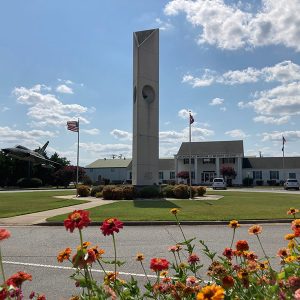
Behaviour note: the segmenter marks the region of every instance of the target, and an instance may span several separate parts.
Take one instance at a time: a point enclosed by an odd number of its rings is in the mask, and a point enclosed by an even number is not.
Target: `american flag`
[[[189,117],[190,124],[193,124],[194,123],[194,119],[191,113],[190,112]]]
[[[68,121],[67,124],[67,129],[74,132],[78,132],[79,130],[79,123],[76,121]]]
[[[282,145],[282,151],[284,151],[284,146],[286,142],[286,138],[285,140],[284,136],[282,136],[282,143],[283,147]]]

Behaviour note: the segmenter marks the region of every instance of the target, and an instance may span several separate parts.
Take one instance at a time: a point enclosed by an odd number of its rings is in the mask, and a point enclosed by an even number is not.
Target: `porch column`
[[[219,159],[221,158],[217,157],[216,158],[216,177],[220,177],[220,168]]]
[[[175,181],[178,185],[178,180],[177,176],[178,172],[178,159],[176,155],[174,156],[175,160]]]
[[[195,166],[194,170],[195,174],[195,178],[194,181],[195,179],[195,184],[198,184],[198,160],[196,156],[194,160],[195,160]]]
[[[238,157],[237,160],[237,173],[236,184],[237,184],[241,185],[242,183],[242,157]]]

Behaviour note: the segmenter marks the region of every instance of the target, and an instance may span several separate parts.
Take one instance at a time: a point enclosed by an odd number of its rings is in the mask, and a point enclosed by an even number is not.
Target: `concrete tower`
[[[133,33],[133,125],[132,180],[132,184],[136,186],[146,186],[158,184],[159,139],[159,29],[153,29],[151,30],[141,31]]]

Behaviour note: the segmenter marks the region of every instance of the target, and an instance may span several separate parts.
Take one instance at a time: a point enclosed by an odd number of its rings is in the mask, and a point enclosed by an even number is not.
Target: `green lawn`
[[[53,196],[71,195],[74,194],[75,196],[75,191],[55,191],[47,192],[39,191],[37,192],[12,192],[8,193],[2,192],[0,194],[0,218],[9,217],[47,210],[78,204],[86,202],[87,201],[68,199],[62,199],[54,198]]]
[[[255,219],[284,219],[288,217],[286,213],[290,207],[300,208],[300,195],[290,194],[267,193],[251,192],[231,192],[213,191],[208,194],[219,194],[225,197],[219,200],[207,200],[203,201],[187,200],[177,200],[173,201],[159,200],[148,200],[122,201],[90,209],[91,217],[93,221],[101,221],[106,218],[111,217],[116,217],[124,221],[138,221],[143,220],[147,221],[160,220],[174,220],[174,216],[168,211],[172,208],[176,207],[180,209],[180,219],[188,221],[197,220],[227,220],[236,219],[240,220]],[[65,219],[66,215],[50,218],[48,221],[61,221]]]

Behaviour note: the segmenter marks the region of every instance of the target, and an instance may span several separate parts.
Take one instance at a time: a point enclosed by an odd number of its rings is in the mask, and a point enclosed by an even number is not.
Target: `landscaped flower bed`
[[[263,257],[259,258],[257,254],[250,249],[247,240],[235,240],[235,234],[241,224],[236,220],[229,221],[228,227],[232,232],[232,237],[224,251],[219,254],[208,249],[204,241],[186,237],[180,223],[180,210],[174,207],[170,212],[177,222],[182,236],[175,245],[171,245],[166,251],[172,253],[174,259],[170,261],[163,257],[154,257],[150,259],[150,265],[146,266],[144,262],[145,256],[141,253],[137,253],[136,260],[145,275],[147,283],[142,288],[137,280],[132,277],[130,281],[125,281],[119,277],[118,268],[126,262],[118,261],[117,248],[117,234],[123,229],[123,223],[115,218],[105,219],[101,226],[100,230],[105,237],[111,238],[114,251],[114,256],[112,260],[105,259],[105,250],[83,239],[84,228],[88,227],[91,222],[88,211],[76,210],[68,216],[64,223],[66,230],[73,233],[78,231],[80,243],[77,249],[66,248],[59,253],[57,257],[58,262],[68,261],[76,269],[71,277],[78,288],[78,295],[70,296],[72,300],[86,299],[90,300],[103,299],[199,299],[207,300],[234,299],[300,299],[300,274],[299,270],[300,258],[300,247],[299,243],[300,231],[300,219],[296,219],[297,209],[291,208],[287,214],[293,216],[291,224],[291,232],[285,236],[287,247],[279,249],[276,254],[280,262],[280,270],[275,270],[271,263],[270,258],[264,249],[260,236],[263,232],[263,228],[259,225],[249,226],[248,233],[256,237],[263,253]],[[29,295],[23,295],[22,287],[24,282],[32,279],[31,275],[20,271],[6,279],[0,250],[0,265],[3,282],[0,286],[0,299],[36,299],[41,300],[46,299],[45,295],[33,292]],[[97,282],[92,273],[92,266],[97,264],[104,272],[104,282]],[[5,229],[0,229],[0,239],[1,243],[10,237],[10,233]],[[201,262],[203,254],[211,260],[208,269],[204,268]],[[114,266],[112,272],[106,272],[106,265]],[[154,279],[147,276],[151,273],[155,275]],[[203,280],[208,276],[209,280]]]

